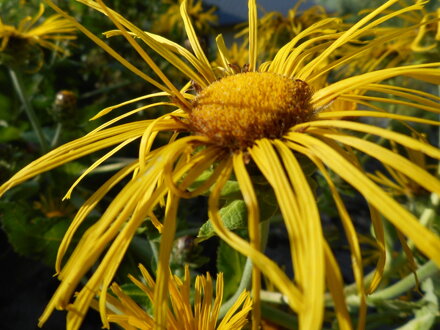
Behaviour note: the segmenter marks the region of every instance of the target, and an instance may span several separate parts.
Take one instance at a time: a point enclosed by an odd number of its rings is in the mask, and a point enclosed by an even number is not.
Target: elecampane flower
[[[259,19],[257,28],[258,30],[258,52],[259,58],[264,58],[264,56],[271,57],[278,51],[280,47],[297,35],[303,30],[317,22],[321,21],[331,16],[329,15],[324,7],[316,5],[311,6],[302,12],[299,8],[306,0],[299,0],[294,5],[285,15],[277,11],[265,12],[263,16]],[[234,37],[243,39],[242,47],[247,47],[249,31],[248,25],[239,31]],[[341,23],[334,20],[330,20],[327,29],[334,29]],[[240,52],[236,52],[238,57],[243,58],[247,53],[245,49],[240,49]],[[316,35],[322,31],[315,31]],[[238,59],[237,63],[242,62]]]
[[[248,291],[243,291],[220,323],[217,321],[223,296],[223,273],[218,274],[215,286],[215,296],[213,290],[213,282],[209,274],[197,276],[195,281],[194,304],[191,303],[191,281],[188,265],[185,269],[185,275],[183,281],[175,275],[171,277],[168,283],[170,298],[170,304],[166,320],[166,329],[178,329],[193,330],[200,329],[213,330],[240,329],[247,324],[247,316],[252,308],[252,301]],[[155,323],[153,318],[114,282],[110,288],[116,297],[108,296],[108,318],[110,322],[117,324],[125,329],[154,329]],[[129,275],[132,282],[153,302],[155,282],[144,266],[140,265],[139,267],[143,276],[143,282]]]
[[[169,259],[176,227],[176,213],[180,200],[193,197],[209,191],[209,218],[218,236],[253,262],[252,296],[253,300],[252,321],[255,328],[260,324],[260,282],[261,272],[284,295],[291,309],[298,314],[299,329],[320,329],[324,311],[324,293],[327,288],[333,298],[340,329],[348,329],[352,327],[345,301],[342,278],[336,261],[323,235],[317,202],[299,156],[310,159],[327,182],[338,211],[351,251],[354,273],[360,297],[358,322],[362,328],[366,314],[366,293],[374,290],[379,283],[385,262],[385,239],[382,215],[428,257],[440,266],[440,239],[368,176],[357,157],[359,153],[368,155],[412,180],[428,191],[440,194],[440,181],[409,159],[358,135],[368,133],[440,160],[440,150],[418,139],[369,124],[344,119],[366,117],[439,125],[436,121],[408,115],[387,112],[386,104],[405,104],[424,111],[439,113],[439,97],[417,90],[386,84],[387,79],[399,77],[438,84],[440,80],[439,62],[395,67],[361,73],[329,84],[322,78],[345,65],[357,60],[368,51],[387,40],[400,37],[394,32],[363,41],[361,48],[335,59],[331,55],[351,42],[359,43],[358,38],[368,34],[381,23],[405,13],[423,9],[421,2],[383,15],[397,0],[389,0],[344,31],[323,31],[319,36],[314,34],[334,18],[323,19],[303,30],[266,62],[258,63],[257,11],[255,1],[249,0],[249,64],[239,73],[232,70],[223,43],[218,42],[223,68],[212,67],[201,47],[186,10],[186,2],[182,1],[181,14],[192,48],[192,52],[165,38],[141,30],[100,1],[78,0],[110,17],[119,31],[110,35],[123,35],[156,74],[156,80],[128,62],[118,53],[72,18],[71,22],[130,70],[161,90],[104,110],[97,117],[138,101],[168,96],[170,101],[160,101],[123,113],[81,138],[61,146],[25,167],[1,187],[0,193],[38,174],[97,150],[115,146],[91,166],[73,186],[120,149],[139,140],[139,159],[120,170],[95,192],[79,210],[60,246],[56,269],[61,282],[40,320],[40,325],[44,323],[55,308],[68,310],[67,325],[69,329],[78,329],[93,299],[99,294],[99,307],[103,324],[108,327],[106,312],[107,290],[137,228],[149,218],[162,234],[154,294],[154,320],[159,327],[167,325],[169,286]],[[294,278],[289,278],[279,266],[261,251],[259,227],[260,210],[250,171],[256,167],[271,186],[278,202],[289,238]],[[348,183],[364,197],[371,209],[371,219],[380,252],[374,277],[368,289],[364,289],[362,262],[358,234],[329,171]],[[233,173],[238,182],[248,210],[249,242],[225,228],[218,213],[221,190]],[[76,230],[107,192],[129,175],[131,177],[97,222],[87,230],[63,267],[62,260]],[[140,44],[151,48],[177,68],[197,87],[190,91],[190,84],[178,88],[166,77]],[[134,121],[117,125],[118,121],[140,111],[161,105],[170,105],[174,110],[154,120]],[[157,148],[152,145],[159,132],[172,132],[169,143]],[[72,298],[82,278],[93,268],[93,272],[85,286]],[[154,214],[159,205],[165,205],[165,219],[161,223]],[[193,186],[201,174],[212,173],[201,185]],[[61,14],[69,17],[52,3],[47,2]]]
[[[433,58],[438,56],[440,37],[439,26],[440,28],[440,9],[431,12],[424,8],[419,10],[406,12],[399,16],[396,27],[396,22],[388,26],[383,26],[376,28],[371,31],[376,35],[389,34],[395,33],[400,34],[400,38],[391,38],[374,48],[369,50],[365,57],[365,61],[350,64],[354,69],[358,69],[364,72],[386,67],[393,67],[405,63],[407,64],[416,62],[422,55]],[[409,6],[409,1],[399,1],[399,7],[404,8]],[[394,9],[384,11],[384,15],[392,13]],[[424,3],[420,0],[416,0],[416,3]],[[369,12],[372,10],[366,10],[362,12]]]
[[[28,16],[22,19],[17,26],[5,24],[0,17],[0,52],[4,52],[9,48],[13,49],[17,52],[17,47],[23,47],[24,45],[28,45],[32,47],[40,47],[55,51],[55,52],[64,53],[65,49],[56,43],[58,41],[62,41],[75,39],[75,27],[73,23],[59,15],[53,15],[44,19],[42,17],[45,10],[44,4],[40,4],[38,13],[33,17]]]
[[[166,12],[161,15],[155,23],[153,27],[155,33],[165,34],[165,33],[169,34],[171,29],[179,32],[185,30],[180,15],[180,5],[183,0],[166,0],[163,2],[169,6]],[[187,11],[196,29],[200,33],[206,33],[210,31],[212,24],[216,24],[218,20],[217,16],[215,14],[216,8],[212,7],[207,10],[204,9],[202,0],[189,0],[187,3]]]

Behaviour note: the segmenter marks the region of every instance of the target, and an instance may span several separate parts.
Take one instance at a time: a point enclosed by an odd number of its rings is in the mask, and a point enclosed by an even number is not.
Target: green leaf
[[[222,208],[219,212],[224,225],[227,229],[232,230],[247,228],[247,210],[245,202],[242,200],[235,200]],[[209,220],[203,224],[200,229],[196,241],[199,242],[205,240],[215,235],[215,232],[211,222]]]
[[[224,276],[224,287],[223,300],[225,301],[233,295],[237,289],[240,283],[242,276],[246,259],[245,257],[238,252],[222,241],[221,240],[217,252],[217,272],[223,272]]]
[[[0,130],[0,142],[6,142],[16,140],[20,138],[22,131],[18,128],[13,126],[10,126],[6,127],[2,127]]]
[[[27,203],[19,203],[5,202],[0,204],[0,217],[2,221],[3,228],[7,235],[10,243],[16,252],[20,254],[31,258],[40,260],[49,265],[53,265],[55,261],[58,247],[70,223],[70,219],[60,218],[47,218],[35,215]]]
[[[238,182],[234,180],[228,180],[222,189],[221,193],[221,197],[222,199],[230,201],[239,198],[241,198],[241,191]],[[190,191],[192,191],[198,187],[204,182],[213,174],[213,170],[212,169],[208,169],[203,172],[193,183],[189,188]]]
[[[228,180],[222,189],[221,194],[221,198],[229,201],[234,199],[241,198],[241,191],[238,182],[234,180]]]

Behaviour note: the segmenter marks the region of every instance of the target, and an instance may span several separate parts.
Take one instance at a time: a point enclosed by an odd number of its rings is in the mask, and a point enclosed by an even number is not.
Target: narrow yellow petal
[[[300,317],[300,328],[305,329],[319,329],[322,325],[324,307],[323,303],[325,275],[323,238],[320,218],[315,197],[305,176],[299,164],[291,150],[281,141],[276,140],[273,142],[276,147],[293,187],[297,193],[297,197],[299,204],[306,233],[305,251],[307,254],[301,257],[306,259],[306,269],[313,269],[313,272],[308,272],[306,282],[302,284],[304,295],[305,311]],[[286,222],[290,220],[285,218]]]
[[[230,159],[229,164],[226,164],[221,175],[213,188],[209,197],[208,206],[208,211],[211,223],[221,239],[245,256],[249,256],[254,264],[261,270],[288,299],[288,304],[294,311],[298,311],[302,309],[302,294],[298,289],[279,267],[270,259],[260,252],[252,248],[249,243],[248,243],[237,235],[225,228],[218,212],[219,197],[223,187],[230,176],[232,168]]]
[[[164,227],[165,229],[162,234],[159,255],[158,267],[154,295],[154,318],[156,322],[156,327],[161,328],[166,328],[166,316],[168,309],[167,293],[168,291],[169,267],[169,260],[174,239],[176,227],[176,219],[177,207],[179,199],[171,194],[168,194],[167,206],[164,223]]]
[[[288,180],[279,159],[272,148],[268,145],[266,140],[260,140],[258,144],[249,149],[249,153],[260,170],[273,188],[283,216],[286,226],[290,243],[290,249],[293,267],[295,270],[295,278],[299,284],[305,281],[308,275],[303,256],[307,254],[304,247],[306,234],[302,221],[302,216],[296,194],[291,188]]]
[[[86,134],[90,135],[114,124],[121,120],[137,113],[141,111],[163,105],[168,106],[175,106],[175,104],[174,103],[166,102],[159,102],[150,104],[144,106],[127,112],[121,115],[107,121],[93,130]],[[175,124],[178,125],[178,121],[175,121]],[[150,122],[154,122],[151,119]]]
[[[440,113],[440,106],[438,103],[431,106],[401,100],[389,98],[391,96],[384,97],[370,96],[358,94],[344,94],[344,98],[350,99],[355,102],[358,100],[363,100],[376,102],[387,103],[405,106],[413,108],[416,108],[436,113]]]
[[[419,250],[432,260],[438,265],[440,265],[440,238],[421,225],[416,218],[400,205],[379,187],[375,184],[360,170],[323,142],[301,133],[290,133],[290,137],[310,150],[328,166],[356,189],[397,228],[406,236],[412,240]]]
[[[235,153],[233,157],[233,164],[234,172],[237,178],[243,198],[246,204],[248,213],[248,228],[251,246],[256,250],[261,250],[261,243],[259,222],[260,224],[259,210],[257,198],[251,179],[245,167],[242,153]],[[261,316],[260,304],[261,304],[260,294],[261,288],[261,274],[259,268],[253,268],[252,273],[252,291],[253,303],[254,303],[252,311],[252,328],[256,330],[260,328]]]
[[[343,279],[336,260],[330,248],[325,241],[324,247],[325,257],[326,275],[326,279],[327,285],[332,296],[335,306],[335,310],[338,321],[339,328],[342,330],[348,330],[352,329],[352,325],[345,301],[345,295],[343,290],[344,286]]]
[[[126,140],[100,158],[96,161],[84,171],[81,175],[71,186],[63,198],[63,200],[68,199],[70,199],[73,189],[80,183],[83,178],[95,169],[105,161],[123,148],[138,138],[132,138],[127,140]]]
[[[222,34],[219,34],[216,38],[216,42],[218,51],[223,65],[223,68],[227,73],[232,74],[233,72],[231,68],[230,69],[230,64],[228,50],[225,44]]]
[[[228,311],[216,329],[219,330],[241,329],[247,322],[247,315],[252,309],[252,302],[249,295],[248,291],[243,291],[238,298],[232,307]],[[236,311],[242,306],[240,311]]]
[[[362,326],[365,324],[365,320],[367,308],[366,301],[366,296],[363,284],[363,279],[364,275],[362,265],[362,260],[360,246],[357,233],[350,216],[339,193],[328,172],[325,168],[320,160],[312,153],[307,149],[294,143],[287,141],[287,146],[300,153],[304,154],[312,160],[318,168],[326,181],[330,189],[332,197],[336,205],[345,233],[347,240],[349,244],[352,261],[352,267],[356,283],[360,297],[359,315],[358,324]]]
[[[391,141],[394,141],[406,147],[422,152],[431,157],[438,159],[440,159],[440,150],[437,148],[406,135],[371,125],[356,122],[352,122],[340,120],[320,120],[318,121],[313,121],[295,126],[295,129],[311,127],[343,128],[380,136]]]
[[[130,123],[107,129],[92,135],[87,135],[57,148],[49,152],[45,155],[34,161],[22,169],[0,187],[0,196],[13,187],[39,174],[43,173],[68,162],[94,152],[111,146],[115,144],[121,143],[126,140],[140,136],[145,128],[145,123],[150,121]]]
[[[201,46],[196,33],[192,25],[191,21],[187,12],[186,3],[187,0],[183,0],[180,7],[181,15],[184,23],[186,34],[187,32],[188,39],[194,52],[196,56],[204,65],[205,69],[204,71],[210,74],[209,78],[209,82],[213,82],[216,80],[210,64]]]
[[[256,0],[248,0],[248,13],[249,19],[248,17],[249,25],[249,71],[256,71],[257,65],[256,67],[257,57],[257,47],[258,39],[257,35],[258,25],[258,17],[256,4]]]
[[[129,100],[119,104],[108,107],[100,111],[94,116],[89,120],[95,120],[109,113],[115,109],[122,107],[126,105],[130,104],[147,99],[155,97],[164,96],[171,96],[167,93],[163,92],[157,92],[159,93],[155,93],[149,94]]]
[[[358,110],[350,110],[344,111],[342,108],[341,111],[331,111],[318,113],[315,118],[319,120],[331,119],[332,118],[338,119],[342,117],[369,117],[390,119],[394,119],[404,121],[415,122],[423,124],[430,125],[439,126],[440,122],[438,121],[426,119],[418,117],[390,113],[374,111]]]
[[[382,163],[387,165],[404,174],[416,182],[429,191],[440,195],[440,181],[428,172],[404,157],[377,144],[352,136],[340,133],[336,133],[326,130],[311,130],[310,133],[316,134],[328,138],[333,139],[345,145],[348,145],[361,151],[377,159]]]
[[[124,66],[131,71],[154,86],[165,92],[171,94],[171,90],[156,81],[134,66],[115,51],[100,39],[98,38],[91,32],[79,23],[72,17],[63,11],[50,0],[46,0],[47,4],[53,9],[72,23],[76,28],[82,32],[100,47],[117,60]]]
[[[55,267],[57,273],[60,273],[62,260],[72,240],[75,233],[79,227],[94,208],[103,197],[118,183],[124,178],[131,173],[132,173],[137,166],[137,163],[134,162],[119,171],[114,175],[103,185],[97,190],[94,193],[81,207],[76,214],[73,220],[63,238],[58,249]]]
[[[364,31],[372,28],[402,13],[413,10],[420,9],[422,5],[416,4],[397,11],[393,11],[392,13],[379,18],[374,21],[372,21],[375,17],[386,10],[390,6],[399,1],[400,0],[389,0],[374,10],[369,14],[360,20],[344,33],[329,47],[304,67],[298,78],[301,79],[306,80],[310,73],[312,72],[324,62],[329,56],[333,52],[339,47],[349,41],[352,40],[358,36]]]
[[[183,104],[187,104],[186,99],[182,96],[180,92],[162,71],[145,51],[125,29],[119,20],[117,16],[115,16],[103,2],[102,0],[96,0],[101,7],[104,12],[121,32],[126,39],[153,71],[163,82],[171,92],[173,96],[177,97]]]
[[[383,275],[385,267],[386,259],[385,236],[383,224],[379,211],[373,207],[374,206],[369,205],[371,217],[372,222],[376,239],[376,243],[378,247],[379,253],[379,258],[376,265],[375,272],[371,281],[368,289],[367,294],[373,293],[379,285]]]
[[[406,76],[425,81],[435,83],[440,83],[440,69],[430,69],[430,67],[436,67],[440,66],[440,63],[431,63],[427,64],[413,65],[390,68],[365,73],[341,80],[319,90],[315,92],[312,98],[312,103],[321,106],[327,105],[343,93],[367,86],[368,84],[375,83],[398,76]]]

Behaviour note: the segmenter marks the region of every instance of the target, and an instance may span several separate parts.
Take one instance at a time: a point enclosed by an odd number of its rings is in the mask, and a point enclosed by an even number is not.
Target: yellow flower
[[[305,0],[301,0],[296,2],[294,6],[289,10],[286,16],[277,11],[267,12],[258,20],[258,54],[260,58],[269,58],[275,55],[279,48],[297,35],[306,28],[331,16],[327,13],[325,7],[314,5],[302,12],[298,9]],[[247,47],[249,40],[248,41],[249,30],[247,26],[237,33],[235,37],[244,39],[243,46]],[[323,26],[322,29],[331,29],[335,30],[340,24],[337,20],[328,20],[328,26]],[[241,49],[236,54],[240,58],[233,62],[240,63],[246,52]],[[318,35],[322,31],[316,31],[315,34]],[[236,58],[232,57],[233,61]]]
[[[426,191],[415,181],[409,178],[400,172],[386,165],[384,166],[390,176],[386,175],[380,171],[375,171],[375,174],[370,173],[367,175],[385,188],[391,194],[395,196],[405,196],[412,199],[414,196],[426,194]],[[426,160],[425,154],[417,150],[415,150],[405,147],[405,151],[412,163],[417,164],[420,168],[429,169]],[[414,138],[426,143],[426,137],[420,134],[413,133]],[[391,147],[395,153],[399,153],[398,146],[392,142]]]
[[[430,12],[422,7],[419,10],[409,11],[399,16],[399,20],[390,26],[379,27],[370,31],[375,35],[392,34],[399,35],[399,38],[391,38],[378,45],[365,54],[365,61],[357,63],[352,63],[353,68],[360,68],[361,71],[369,71],[386,67],[394,67],[403,63],[409,64],[415,62],[420,55],[418,54],[425,52],[428,56],[432,56],[435,52],[439,53],[440,29],[440,8],[434,12]],[[384,12],[385,15],[391,13],[396,10],[403,10],[409,7],[408,1],[403,0],[398,3],[398,9],[392,9]],[[414,0],[415,3],[421,4],[426,2],[419,0]],[[364,13],[371,11],[365,9]]]
[[[213,282],[208,272],[206,276],[201,275],[197,276],[195,282],[195,289],[193,307],[191,303],[191,282],[189,269],[186,265],[183,282],[178,276],[172,276],[168,282],[169,296],[169,307],[166,319],[165,329],[174,329],[195,330],[200,329],[211,330],[241,329],[247,322],[247,316],[252,308],[252,301],[248,292],[244,290],[237,300],[217,326],[217,322],[223,295],[223,273],[217,274],[215,298],[213,292]],[[109,322],[115,323],[125,329],[130,329],[134,327],[138,329],[153,329],[155,324],[154,320],[146,311],[127,295],[123,291],[117,284],[113,282],[111,289],[116,297],[108,296],[108,318]],[[132,276],[128,277],[152,302],[154,298],[155,282],[146,269],[141,264],[139,267],[143,276],[144,282],[140,281]]]
[[[45,19],[39,24],[45,10],[44,4],[40,4],[38,13],[33,17],[27,16],[21,20],[17,27],[5,24],[0,17],[0,52],[6,52],[16,57],[24,57],[23,52],[28,52],[34,50],[41,52],[41,47],[60,53],[65,53],[66,51],[63,47],[57,44],[57,42],[75,39],[74,34],[76,30],[73,23],[59,15],[53,15]],[[37,68],[41,66],[43,60],[40,59]]]
[[[180,12],[180,5],[183,0],[164,0],[163,2],[169,6],[166,12],[162,14],[153,26],[153,32],[160,34],[169,34],[173,29],[177,30],[179,34],[184,34],[184,26],[181,19]],[[205,11],[201,0],[187,0],[187,12],[195,27],[197,32],[205,34],[211,31],[211,25],[217,23],[218,19],[214,13],[216,10],[215,6]]]
[[[302,168],[301,157],[310,158],[329,186],[349,243],[354,273],[360,297],[359,326],[364,326],[366,314],[366,294],[358,235],[329,171],[348,183],[364,197],[370,207],[372,223],[381,253],[368,293],[378,286],[385,262],[382,215],[416,246],[428,258],[440,266],[440,238],[418,222],[417,218],[368,177],[357,157],[365,154],[403,174],[430,192],[440,194],[440,181],[408,159],[359,135],[368,133],[371,139],[375,136],[421,152],[435,159],[440,159],[440,150],[410,136],[361,122],[346,121],[344,117],[370,117],[438,125],[437,121],[387,111],[386,104],[404,105],[439,114],[439,97],[420,91],[387,84],[386,80],[396,77],[411,78],[438,84],[440,80],[439,62],[395,67],[361,73],[332,83],[319,83],[323,77],[354,61],[363,60],[362,55],[386,41],[400,36],[392,33],[372,38],[354,52],[345,52],[339,59],[333,59],[332,54],[389,19],[423,7],[420,3],[383,15],[381,14],[399,0],[389,0],[342,32],[322,30],[333,18],[324,19],[303,30],[266,62],[258,63],[257,11],[255,1],[249,0],[249,63],[240,74],[232,69],[221,36],[216,39],[223,67],[213,68],[202,50],[183,1],[180,10],[193,52],[160,36],[143,31],[109,8],[102,1],[78,0],[106,15],[156,74],[157,79],[148,76],[48,0],[51,6],[134,73],[161,90],[101,111],[95,118],[140,100],[168,97],[168,101],[160,101],[123,113],[81,138],[61,146],[25,167],[0,188],[0,194],[23,181],[84,155],[116,145],[89,168],[74,184],[67,197],[82,178],[118,151],[136,140],[140,141],[138,160],[117,172],[89,198],[79,210],[60,246],[56,268],[61,282],[40,320],[41,326],[55,309],[68,309],[67,324],[68,329],[78,329],[93,299],[99,294],[99,308],[104,326],[109,326],[106,314],[107,290],[138,227],[150,219],[162,234],[153,297],[154,319],[158,328],[167,326],[169,287],[169,260],[176,228],[176,214],[180,200],[193,197],[209,191],[209,218],[218,236],[235,249],[252,260],[252,325],[255,330],[260,325],[260,297],[261,273],[284,295],[289,306],[298,316],[300,329],[321,329],[324,310],[324,293],[327,287],[334,301],[334,308],[341,330],[352,327],[345,301],[342,277],[332,251],[323,236],[319,211],[312,187]],[[294,276],[293,280],[272,260],[261,251],[259,203],[250,172],[257,169],[272,187],[288,233]],[[219,215],[220,197],[223,187],[233,174],[238,182],[247,209],[249,242],[226,228]],[[131,176],[97,222],[88,229],[63,267],[61,262],[74,233],[91,211],[114,186]],[[197,87],[192,92],[190,83],[178,88],[165,76],[140,44],[151,48],[172,64]],[[139,111],[168,104],[173,110],[156,119],[113,125]],[[161,132],[173,132],[168,144],[154,148],[155,137]],[[81,280],[92,269],[91,277],[70,302]],[[154,214],[160,206],[165,208],[164,221],[160,222]],[[212,173],[202,184],[193,185],[200,176]],[[334,104],[349,104],[351,109],[334,109]]]

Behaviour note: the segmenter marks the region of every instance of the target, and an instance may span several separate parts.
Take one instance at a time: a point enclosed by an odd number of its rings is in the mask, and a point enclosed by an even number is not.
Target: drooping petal
[[[363,283],[364,272],[362,266],[362,260],[360,246],[357,233],[350,216],[339,193],[328,172],[325,168],[320,160],[312,153],[307,149],[292,142],[286,141],[286,145],[292,149],[309,157],[315,164],[326,181],[329,187],[344,229],[346,237],[350,247],[352,266],[354,276],[360,297],[359,316],[358,323],[361,327],[365,324],[366,310],[367,307],[366,302],[366,296]]]
[[[306,232],[307,241],[306,246],[308,266],[309,271],[307,283],[303,284],[307,311],[303,320],[300,319],[300,326],[306,329],[313,329],[321,327],[321,323],[323,318],[323,305],[319,302],[323,301],[325,272],[324,265],[323,237],[319,213],[317,207],[315,197],[299,163],[292,152],[288,148],[285,144],[278,140],[273,142],[276,147],[288,175],[293,188],[296,191]]]
[[[421,252],[431,259],[440,266],[440,239],[433,233],[421,225],[416,218],[367,177],[363,172],[349,162],[334,150],[323,142],[317,139],[304,134],[291,132],[288,137],[303,145],[310,150],[337,174],[349,183],[356,189],[397,228],[406,236],[411,239]]]
[[[259,225],[260,221],[259,210],[257,198],[251,179],[245,167],[242,153],[235,153],[233,157],[233,162],[234,172],[237,178],[243,198],[246,204],[248,213],[248,228],[251,246],[256,250],[261,250],[261,246],[260,229]],[[252,290],[253,304],[254,302],[252,313],[252,325],[253,329],[258,329],[261,321],[261,310],[260,312],[261,304],[260,298],[261,284],[261,274],[259,268],[253,268],[252,273]]]
[[[315,201],[309,185],[303,173],[293,155],[281,142],[274,141],[281,158],[278,158],[268,139],[257,140],[257,144],[248,151],[261,171],[273,188],[282,213],[289,237],[293,264],[296,278],[304,293],[303,311],[299,313],[299,323],[301,329],[315,329],[321,326],[323,314],[324,274],[323,247],[320,220]]]
[[[389,140],[394,141],[408,148],[420,151],[433,158],[440,159],[440,150],[426,143],[424,143],[412,137],[385,129],[371,125],[355,122],[339,120],[320,120],[318,121],[312,121],[295,126],[294,129],[297,130],[302,128],[315,127],[319,127],[340,128],[347,129],[379,136]]]
[[[260,252],[251,247],[249,243],[244,240],[237,235],[225,228],[218,213],[219,195],[220,197],[221,190],[230,176],[232,170],[231,161],[224,167],[221,175],[212,189],[210,195],[208,203],[208,211],[211,222],[216,232],[225,242],[244,255],[250,257],[252,261],[271,281],[280,291],[288,297],[288,303],[292,310],[297,311],[302,310],[302,295],[299,290],[279,267],[270,259]]]
[[[435,177],[406,158],[396,153],[374,143],[349,135],[341,133],[336,133],[329,130],[321,130],[309,130],[310,133],[333,139],[345,145],[348,145],[361,151],[377,159],[382,163],[387,165],[404,174],[429,191],[440,194],[440,181],[435,178]]]
[[[168,309],[168,303],[167,299],[169,275],[169,260],[174,239],[175,231],[177,226],[176,223],[176,217],[179,198],[170,193],[168,195],[166,212],[165,214],[164,227],[167,228],[162,234],[159,253],[159,257],[153,305],[154,307],[154,318],[158,327],[162,328],[166,328],[166,324]]]
[[[341,330],[348,330],[352,329],[350,318],[345,301],[345,295],[343,289],[344,285],[341,273],[339,267],[335,258],[330,248],[326,242],[324,245],[326,273],[326,282],[333,299],[335,306],[335,310],[337,317],[339,326]]]

